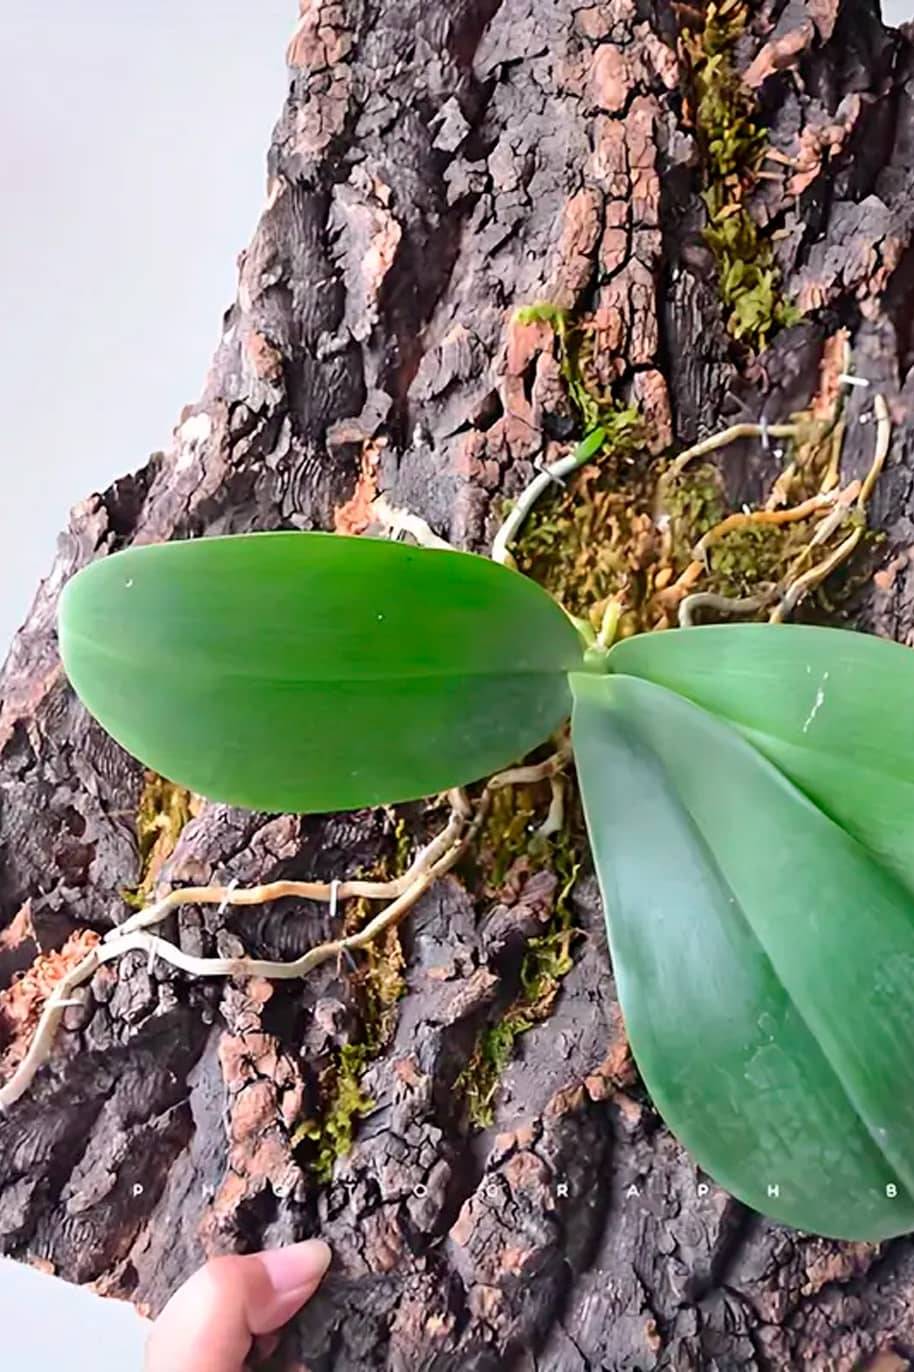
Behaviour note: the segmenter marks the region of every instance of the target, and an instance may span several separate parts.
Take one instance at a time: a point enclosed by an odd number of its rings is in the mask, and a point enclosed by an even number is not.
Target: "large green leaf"
[[[879,1239],[914,1227],[914,901],[894,876],[808,799],[732,727],[664,688],[634,677],[574,675],[572,731],[585,808],[606,909],[615,975],[634,1055],[661,1114],[704,1170],[747,1204],[800,1228],[847,1239]]]
[[[327,534],[273,533],[209,539],[133,548],[93,563],[66,585],[60,608],[60,644],[66,672],[87,707],[123,746],[155,770],[209,797],[252,808],[282,811],[328,811],[410,799],[473,780],[506,765],[549,736],[571,709],[566,671],[581,665],[581,642],[567,618],[542,589],[515,572],[472,555]]]
[[[802,626],[735,625],[711,626],[641,636],[618,643],[609,656],[610,669],[668,687],[730,722],[840,824],[872,850],[914,890],[914,655],[910,648],[865,634]]]

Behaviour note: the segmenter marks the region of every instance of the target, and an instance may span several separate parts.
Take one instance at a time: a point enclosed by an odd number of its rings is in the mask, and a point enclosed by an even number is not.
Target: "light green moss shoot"
[[[710,218],[704,236],[717,261],[720,291],[727,313],[727,326],[733,337],[760,351],[776,328],[798,321],[800,313],[784,296],[770,238],[764,235],[745,203],[755,185],[767,142],[754,95],[743,82],[735,65],[734,48],[747,23],[748,12],[744,0],[724,0],[706,6],[704,27],[684,33],[684,46],[690,62],[694,95],[694,121],[704,155],[705,186],[702,194]]]

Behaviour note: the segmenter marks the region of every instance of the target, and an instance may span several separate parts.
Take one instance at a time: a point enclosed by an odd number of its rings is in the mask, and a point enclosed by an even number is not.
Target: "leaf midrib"
[[[659,681],[653,683],[661,686],[717,719],[730,725],[744,736],[754,746],[754,739],[769,739],[774,743],[796,748],[805,753],[823,755],[827,752],[808,735],[795,739],[787,735],[753,725],[735,714],[708,705],[678,687]],[[880,758],[885,758],[885,767],[880,762],[880,769],[894,781],[914,789],[914,783],[900,770],[893,770],[893,758],[888,754],[880,754]],[[859,754],[843,754],[842,759],[849,766],[868,775],[874,775],[872,767],[861,765],[858,760]],[[653,678],[641,677],[642,680],[653,681]]]
[[[909,1199],[914,1204],[914,1173],[887,1152],[883,1141],[874,1131],[833,1059],[810,1023],[800,1004],[787,986],[772,955],[738,894],[717,860],[703,827],[677,785],[673,781],[663,759],[650,744],[646,743],[660,763],[672,789],[677,796],[701,845],[703,854],[723,887],[733,897],[727,908],[737,911],[762,953],[777,983],[821,1053],[842,1093],[879,1154],[903,1182]],[[766,757],[762,754],[761,761],[776,770],[786,783],[803,799],[817,810],[824,820],[839,829],[853,842],[860,843],[808,797]],[[866,849],[867,860],[872,860]],[[705,708],[692,703],[697,709]]]
[[[277,683],[342,685],[350,683],[365,683],[419,680],[470,679],[519,679],[531,677],[556,678],[567,678],[571,672],[581,669],[577,663],[573,666],[514,668],[495,668],[484,670],[451,669],[402,671],[386,673],[372,672],[328,676],[291,674],[287,676],[259,671],[254,667],[248,670],[236,668],[222,669],[207,663],[206,657],[196,658],[192,655],[184,657],[160,653],[155,654],[154,665],[172,667],[183,672],[191,670],[223,679],[246,679]],[[66,635],[69,640],[87,645],[94,654],[116,662],[129,663],[130,659],[124,653],[100,643],[89,635],[68,630]]]

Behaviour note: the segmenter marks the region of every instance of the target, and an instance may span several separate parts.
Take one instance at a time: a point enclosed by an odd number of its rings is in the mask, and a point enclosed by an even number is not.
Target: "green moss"
[[[500,1082],[515,1053],[518,1038],[551,1013],[563,979],[573,966],[572,944],[577,932],[573,927],[570,895],[580,868],[575,841],[568,825],[553,839],[541,839],[527,848],[534,868],[550,867],[559,878],[559,889],[549,926],[544,933],[529,940],[519,971],[517,995],[497,1022],[488,1026],[480,1033],[473,1054],[455,1086],[464,1095],[471,1124],[477,1128],[487,1128],[494,1122],[494,1105]]]
[[[699,589],[734,598],[755,595],[762,586],[782,582],[792,564],[808,545],[815,527],[813,520],[801,520],[782,524],[760,523],[740,525],[719,536],[708,549]],[[661,507],[671,520],[673,547],[671,561],[678,574],[693,560],[695,543],[725,518],[725,506],[719,473],[709,466],[684,472],[675,482],[660,481]]]
[[[718,209],[714,208],[721,196],[713,190],[704,195],[710,218],[704,235],[717,260],[721,298],[728,310],[727,327],[735,339],[744,341],[757,350],[763,348],[775,329],[797,322],[801,317],[800,312],[781,295],[779,275],[770,241],[763,236],[751,214],[741,205],[733,209],[733,202],[727,201]]]
[[[598,387],[590,374],[593,352],[592,336],[588,328],[572,319],[569,312],[549,302],[542,301],[517,310],[515,318],[522,324],[541,322],[548,324],[554,331],[558,348],[558,360],[571,402],[580,421],[583,441],[601,429],[604,433],[603,442],[595,450],[593,455],[602,450],[618,455],[631,453],[641,448],[644,440],[644,421],[637,407],[624,403]]]
[[[572,968],[571,944],[574,937],[570,895],[580,870],[580,863],[566,836],[560,835],[551,852],[551,865],[560,882],[552,919],[546,933],[530,939],[520,970],[521,1005],[532,1022],[544,1019],[551,1010],[562,979]]]
[[[527,853],[531,828],[536,818],[535,795],[532,788],[506,787],[494,792],[479,844],[485,878],[485,886],[492,891],[500,890],[511,867],[517,859]]]
[[[784,298],[771,242],[749,212],[744,201],[757,183],[757,174],[768,140],[764,129],[760,124],[755,96],[743,82],[735,65],[734,48],[749,19],[745,0],[714,0],[706,7],[703,27],[684,34],[684,44],[690,63],[694,96],[694,121],[704,156],[705,181],[703,196],[709,219],[704,236],[717,261],[720,293],[727,311],[727,326],[732,335],[757,350],[765,346],[774,329],[797,321],[800,312]]]
[[[813,528],[805,521],[794,524],[779,526],[760,524],[750,525],[727,534],[709,552],[709,574],[702,586],[726,596],[738,597],[752,595],[765,583],[776,583],[783,577],[790,562],[808,541]]]
[[[374,1108],[374,1101],[364,1092],[361,1078],[390,1041],[395,1027],[398,1003],[405,991],[404,961],[398,933],[394,926],[362,951],[364,962],[352,976],[351,987],[360,1025],[358,1038],[341,1046],[320,1074],[318,1085],[319,1109],[295,1128],[291,1141],[294,1149],[304,1145],[306,1161],[317,1181],[330,1182],[336,1160],[351,1150],[359,1120]],[[408,865],[411,846],[402,819],[393,826],[396,845],[393,861],[393,875],[399,875]],[[344,925],[348,933],[360,928],[369,915],[368,901],[356,901]],[[391,877],[391,863],[382,863],[374,875],[381,880]]]
[[[645,428],[643,416],[635,405],[609,401],[603,404],[599,412],[598,427],[604,431],[603,450],[615,458],[629,458],[642,450],[645,442]]]
[[[326,1092],[326,1100],[320,1119],[302,1121],[292,1136],[292,1146],[297,1147],[306,1142],[314,1146],[310,1163],[311,1169],[317,1181],[325,1183],[331,1180],[336,1159],[351,1151],[357,1120],[374,1109],[374,1103],[362,1090],[361,1079],[375,1053],[368,1043],[344,1044],[332,1068],[328,1070],[328,1079],[321,1083]]]
[[[494,1102],[502,1076],[513,1058],[516,1038],[531,1027],[533,1022],[511,1009],[500,1022],[485,1029],[479,1037],[473,1056],[456,1083],[456,1090],[464,1092],[470,1122],[476,1129],[489,1128],[494,1121]]]
[[[396,930],[389,930],[379,946],[368,949],[369,966],[353,975],[353,984],[359,1012],[360,1032],[358,1040],[343,1044],[320,1074],[319,1083],[320,1108],[316,1115],[301,1122],[292,1134],[292,1146],[309,1145],[306,1159],[317,1181],[329,1182],[336,1160],[351,1150],[359,1120],[373,1109],[375,1103],[362,1089],[362,1077],[390,1040],[396,1017],[396,1005],[406,989],[402,973],[403,959]]]
[[[613,548],[606,521],[607,503],[631,486],[636,468],[635,459],[645,447],[645,420],[635,405],[626,403],[599,386],[595,377],[592,330],[585,321],[574,321],[568,312],[548,302],[539,302],[516,312],[520,323],[545,322],[555,332],[562,375],[581,428],[580,454],[585,462],[564,490],[543,497],[531,513],[512,551],[519,569],[548,588],[572,615],[581,618],[601,599],[612,593],[624,577],[624,556]]]
[[[519,309],[515,315],[520,324],[540,322],[548,324],[554,331],[558,347],[559,365],[568,390],[569,396],[582,422],[585,435],[599,426],[600,405],[597,397],[591,394],[584,380],[582,367],[580,331],[575,328],[567,311],[549,302],[543,301]]]
[[[720,476],[716,468],[709,465],[687,469],[675,482],[668,482],[661,478],[658,488],[660,511],[670,519],[672,548],[671,563],[677,573],[683,570],[692,557],[692,549],[697,541],[725,517],[725,505]]]
[[[714,177],[720,179],[741,175],[756,166],[766,144],[766,132],[757,124],[757,107],[753,94],[742,81],[734,65],[734,49],[748,22],[748,9],[743,0],[712,0],[706,5],[703,27],[687,34],[685,42],[692,66],[696,100],[696,121]]]

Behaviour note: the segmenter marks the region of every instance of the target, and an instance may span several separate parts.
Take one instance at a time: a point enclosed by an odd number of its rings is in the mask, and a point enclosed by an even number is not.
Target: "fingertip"
[[[294,1316],[306,1302],[313,1297],[331,1261],[332,1253],[327,1244],[320,1239],[311,1239],[284,1247],[262,1251],[243,1259],[248,1263],[256,1264],[261,1274],[261,1279],[270,1291],[270,1299],[248,1302],[248,1320],[254,1334],[268,1334],[278,1329]]]
[[[314,1238],[284,1247],[263,1251],[256,1256],[266,1271],[274,1291],[279,1295],[287,1295],[305,1286],[317,1285],[325,1274],[332,1257],[331,1249],[323,1240]]]
[[[280,1329],[314,1295],[331,1261],[331,1250],[322,1240],[312,1239],[286,1247],[243,1256],[226,1256],[211,1260],[178,1290],[153,1328],[146,1360],[150,1372],[238,1372],[253,1342]]]

